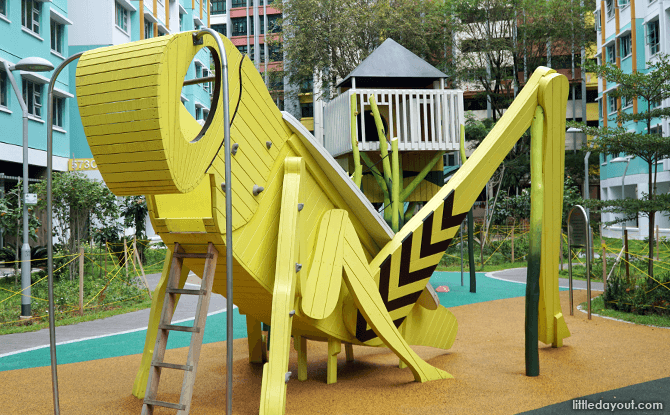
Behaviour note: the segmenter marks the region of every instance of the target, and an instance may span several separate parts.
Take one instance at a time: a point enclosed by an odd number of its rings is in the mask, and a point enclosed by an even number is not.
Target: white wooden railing
[[[398,137],[399,150],[445,150],[450,151],[457,150],[459,146],[460,125],[464,123],[463,92],[459,90],[399,89],[352,89],[346,91],[325,106],[325,119],[324,144],[326,148],[334,157],[352,151],[351,140],[351,95],[356,94],[357,109],[370,110],[369,95],[374,95],[381,114],[388,124],[387,138]],[[358,116],[356,123],[360,151],[372,151],[379,150],[379,144],[376,132],[372,137],[366,136],[366,116]],[[369,126],[367,130],[375,130]]]

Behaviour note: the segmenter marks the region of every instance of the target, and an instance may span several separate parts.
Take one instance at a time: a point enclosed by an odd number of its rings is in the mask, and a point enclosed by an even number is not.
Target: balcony
[[[460,125],[464,123],[463,92],[459,90],[417,89],[349,89],[326,105],[325,112],[325,148],[335,157],[352,151],[351,134],[351,95],[356,94],[357,110],[363,109],[366,114],[370,111],[369,95],[374,95],[381,115],[388,125],[386,133],[388,139],[397,137],[399,151],[454,151],[459,148],[460,136]],[[379,151],[380,147],[373,121],[370,116],[358,115],[356,122],[357,133],[360,151]]]

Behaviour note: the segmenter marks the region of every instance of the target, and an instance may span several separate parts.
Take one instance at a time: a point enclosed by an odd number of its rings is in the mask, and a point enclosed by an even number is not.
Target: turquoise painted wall
[[[85,135],[82,126],[78,109],[76,105],[72,105],[70,116],[71,134],[71,153],[70,157],[77,158],[89,158],[93,157]],[[195,102],[197,101],[209,108],[210,104],[209,94],[203,88],[201,84],[184,87],[182,93],[188,100],[184,104],[188,111],[195,117]],[[131,27],[132,29],[130,34],[133,41],[140,41],[140,30],[144,31],[144,27],[140,27],[139,1],[135,0],[131,2],[139,11],[130,13]],[[184,21],[183,30],[194,30],[193,11],[191,8],[191,1],[180,0],[180,1],[187,13],[183,16]],[[70,47],[70,53],[76,53],[81,51],[85,51],[109,45],[88,45],[84,46]],[[208,69],[210,65],[209,52],[202,50],[196,56]],[[195,64],[191,63],[187,75],[187,79],[191,79],[195,77],[196,73]],[[75,88],[75,71],[71,71],[70,82],[73,85],[71,93],[76,95]],[[203,22],[206,23],[206,15],[204,15]],[[198,2],[196,2],[196,11],[197,13]]]
[[[636,35],[636,40],[634,45],[632,45],[636,57],[637,71],[646,74],[649,70],[646,65],[646,52],[644,19],[635,19]],[[601,181],[622,176],[627,163],[609,163],[602,165],[606,160],[602,154],[600,158],[601,163],[600,172]],[[648,174],[648,163],[636,158],[631,160],[626,176],[637,174]],[[628,130],[633,130],[639,133],[646,133],[646,123],[642,122],[637,123],[629,122],[622,126]],[[621,69],[627,73],[632,73],[632,55],[627,58],[621,60]],[[638,111],[640,112],[648,110],[648,103],[643,100],[638,100]],[[617,122],[612,118],[608,118],[608,125]],[[627,30],[630,26],[630,23],[621,28],[621,31]],[[663,171],[662,165],[657,165],[657,172]],[[617,84],[607,82],[607,89]],[[653,119],[652,125],[659,123],[660,119]],[[628,113],[632,113],[632,107],[623,110]],[[602,114],[600,114],[600,125],[603,126]],[[612,160],[613,156],[607,156],[606,161]],[[606,39],[611,40],[615,36],[611,36]],[[602,105],[607,105],[604,101]],[[620,53],[619,49],[616,53]]]
[[[50,25],[52,8],[61,15],[67,18],[67,0],[61,0],[39,3],[41,7],[39,26],[39,33],[34,33],[21,26],[21,3],[17,0],[7,1],[8,10],[6,18],[0,18],[0,58],[16,63],[23,58],[31,56],[37,56],[48,60],[56,67],[62,63],[69,52],[67,45],[68,25],[64,26],[63,54],[59,54],[51,51],[51,36]],[[22,146],[22,113],[19,102],[8,80],[7,101],[7,108],[0,108],[0,123],[2,130],[0,137],[0,142]],[[41,88],[42,96],[42,110],[41,119],[30,119],[28,123],[29,147],[35,149],[46,150],[47,84],[43,84]],[[63,122],[63,128],[66,132],[54,131],[54,155],[68,157],[70,146],[70,121],[69,112],[73,105],[70,99],[66,99],[65,104]],[[56,84],[56,88],[70,93],[69,69],[67,67],[60,75]],[[12,71],[21,92],[23,81],[19,71]],[[51,72],[39,73],[46,78],[51,78]]]

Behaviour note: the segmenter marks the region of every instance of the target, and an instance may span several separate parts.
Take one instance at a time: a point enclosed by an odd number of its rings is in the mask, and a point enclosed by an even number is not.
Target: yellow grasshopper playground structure
[[[479,193],[516,141],[531,125],[538,106],[545,115],[541,122],[542,168],[533,172],[533,182],[544,183],[544,201],[539,208],[542,218],[542,236],[538,339],[557,348],[569,333],[562,316],[558,296],[558,256],[563,184],[565,111],[568,87],[566,78],[545,67],[536,71],[497,125],[452,179],[395,235],[332,158],[292,116],[277,110],[255,66],[242,56],[228,39],[222,38],[228,58],[231,115],[233,215],[234,301],[247,320],[250,361],[265,361],[261,322],[271,325],[271,346],[263,369],[260,414],[284,414],[291,335],[299,356],[298,380],[306,380],[306,339],[328,342],[328,383],[336,382],[336,357],[344,342],[349,360],[353,357],[351,345],[389,347],[421,382],[450,378],[450,374],[423,361],[409,345],[451,348],[458,326],[455,317],[431,295],[427,282]],[[153,302],[142,362],[135,381],[133,395],[146,399],[143,412],[150,413],[157,404],[188,413],[200,344],[192,341],[187,365],[162,362],[168,331],[176,328],[169,322],[179,295],[200,295],[205,306],[191,330],[201,343],[209,292],[225,293],[225,251],[224,166],[222,92],[217,80],[209,118],[203,127],[181,106],[180,93],[189,64],[199,48],[208,47],[216,55],[215,42],[207,37],[198,46],[189,32],[87,51],[77,66],[77,93],[84,129],[103,178],[115,195],[147,195],[152,224],[170,250]],[[155,392],[162,369],[186,371],[180,404],[157,402]],[[189,269],[204,279],[202,290],[183,289]]]

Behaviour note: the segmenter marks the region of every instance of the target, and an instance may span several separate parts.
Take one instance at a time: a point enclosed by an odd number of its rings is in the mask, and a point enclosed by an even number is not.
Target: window
[[[205,120],[207,119],[209,115],[209,111],[205,109],[203,109],[202,112],[202,119]]]
[[[58,23],[51,19],[51,50],[56,52],[60,54],[64,54],[63,44],[64,34],[64,25]]]
[[[144,27],[145,40],[153,37],[154,30],[153,29],[153,23],[145,20]]]
[[[614,17],[615,12],[614,9],[614,0],[607,0],[605,1],[606,11],[606,16],[608,20]]]
[[[41,113],[42,101],[41,99],[42,85],[23,79],[23,98],[28,108],[28,113],[36,117],[41,118]]]
[[[227,36],[227,29],[226,24],[215,24],[211,25],[211,28],[217,32],[225,36]]]
[[[602,117],[603,111],[603,100],[601,99],[602,100],[598,100],[598,102],[599,110],[598,108],[599,117]]]
[[[617,101],[615,97],[610,94],[609,96],[608,94],[608,113],[611,114],[616,112],[617,110]]]
[[[210,11],[212,15],[217,14],[225,14],[226,10],[226,0],[211,0]]]
[[[310,76],[310,77],[300,82],[300,93],[312,93],[313,91],[313,77]]]
[[[36,0],[22,0],[22,26],[35,33],[38,34],[40,33],[40,23],[41,7],[41,3]]]
[[[280,79],[275,79],[270,81],[270,86],[269,84],[268,90],[273,91],[283,91],[284,89],[284,83],[283,78],[278,78]]]
[[[607,56],[607,62],[611,63],[612,64],[616,64],[616,49],[614,44],[612,44],[607,46],[606,50]]]
[[[628,6],[630,4],[630,0],[618,0],[618,4],[620,8],[624,8]]]
[[[582,92],[581,85],[579,84],[574,84],[574,88],[572,84],[570,87],[568,93],[568,100],[572,100],[572,95],[573,89],[574,89],[575,94],[575,100],[581,100],[582,98]]]
[[[247,7],[247,0],[232,0],[231,6],[232,8],[239,7]]]
[[[283,16],[276,14],[278,15],[272,15],[268,16],[268,28],[267,32],[270,33],[281,33],[282,31],[282,26],[280,21],[282,17]]]
[[[245,45],[240,45],[238,46],[237,47],[238,51],[243,54],[247,54],[247,46]]]
[[[301,117],[303,118],[314,117],[314,107],[312,102],[308,102],[310,103],[302,103],[300,104],[301,110]]]
[[[179,16],[179,29],[180,31],[184,31],[183,26],[183,17],[184,15],[180,13]]]
[[[651,102],[650,103],[649,108],[652,109],[658,108],[660,105],[660,101],[653,101]]]
[[[241,17],[239,18],[235,18],[231,19],[232,27],[232,36],[247,36],[247,26],[246,17]],[[253,24],[253,19],[249,17],[249,24],[250,26],[249,35],[254,35]]]
[[[206,82],[206,83],[201,84],[203,88],[206,92],[211,93],[211,84],[210,82]],[[202,68],[202,77],[208,77],[211,75],[209,70],[206,68]]]
[[[620,38],[620,58],[624,58],[630,55],[631,53],[631,35],[629,34]]]
[[[5,70],[0,70],[0,106],[5,107],[9,106],[8,105],[7,97],[8,89],[7,91],[8,85],[8,81],[6,72],[3,71]]]
[[[633,101],[628,99],[624,96],[621,96],[621,107],[624,108],[632,107]]]
[[[59,127],[63,128],[63,123],[65,103],[65,99],[60,97],[55,97],[54,95],[53,100],[53,126]]]
[[[598,10],[595,12],[594,13],[595,27],[596,31],[600,31],[601,29],[601,12],[602,11]]]
[[[116,26],[120,28],[122,30],[126,32],[128,31],[128,11],[124,8],[118,3],[115,4],[116,10]]]
[[[647,24],[647,43],[649,46],[649,50],[650,56],[652,56],[659,52],[660,48],[659,25],[659,20],[654,21]]]
[[[272,62],[278,61],[282,61],[283,59],[283,53],[280,45],[274,45],[270,47],[269,52],[269,60]]]
[[[200,107],[196,107],[195,110],[195,118],[196,120],[200,120],[203,119],[202,116],[202,111]]]
[[[7,0],[0,0],[0,14],[6,17],[7,15]]]

